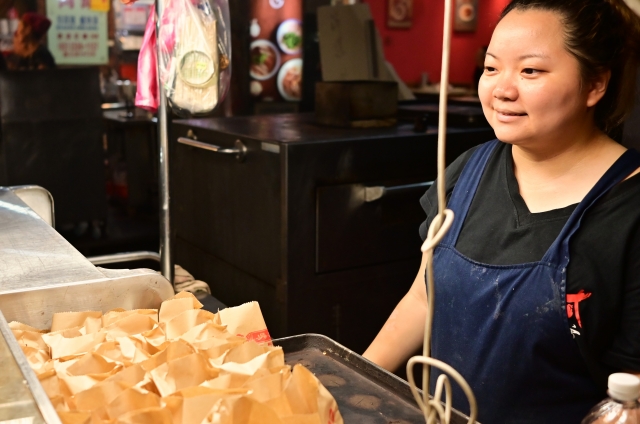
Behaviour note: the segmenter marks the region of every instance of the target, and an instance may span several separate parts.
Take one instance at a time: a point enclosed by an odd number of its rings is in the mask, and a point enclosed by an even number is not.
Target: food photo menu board
[[[48,35],[48,47],[58,65],[99,65],[108,63],[108,52],[107,13],[109,2],[93,0],[46,0],[47,15],[52,23]]]
[[[249,29],[251,37],[250,52],[250,91],[255,100],[264,101],[301,101],[302,85],[302,0],[251,0],[251,21]]]

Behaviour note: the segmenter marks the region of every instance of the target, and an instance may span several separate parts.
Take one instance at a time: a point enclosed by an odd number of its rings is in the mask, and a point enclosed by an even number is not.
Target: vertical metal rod
[[[158,128],[159,177],[160,223],[160,260],[161,272],[173,285],[173,277],[174,271],[172,258],[171,241],[170,210],[169,175],[169,160],[168,123],[167,103],[165,90],[160,78],[160,53],[159,49],[160,43],[157,43],[157,69],[159,96],[158,118],[157,122]],[[164,7],[164,0],[155,0],[157,17],[156,24],[156,36],[158,36],[160,31],[160,22]]]

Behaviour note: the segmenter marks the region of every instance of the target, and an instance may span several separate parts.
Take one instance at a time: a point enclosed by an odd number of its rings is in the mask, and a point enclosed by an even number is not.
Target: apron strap
[[[455,246],[467,214],[480,182],[488,161],[496,147],[501,143],[496,139],[481,145],[475,150],[465,166],[455,186],[447,207],[454,212],[454,218],[452,226],[445,236],[441,243],[444,245]]]
[[[615,186],[621,182],[633,172],[640,167],[640,153],[633,149],[629,149],[619,157],[616,161],[605,173],[577,206],[558,236],[542,259],[542,262],[549,264],[558,264],[566,270],[569,260],[569,243],[571,238],[579,228],[584,214],[602,197]]]

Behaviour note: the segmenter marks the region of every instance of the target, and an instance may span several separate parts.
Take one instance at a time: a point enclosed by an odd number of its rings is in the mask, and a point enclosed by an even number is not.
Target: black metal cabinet
[[[437,133],[434,128],[425,133],[414,133],[410,125],[383,129],[342,129],[316,126],[312,115],[300,114],[174,121],[171,150],[172,182],[172,219],[174,231],[175,260],[198,278],[209,283],[215,296],[228,305],[258,300],[273,337],[312,332],[324,334],[357,351],[363,351],[411,284],[418,269],[421,255],[418,228],[424,216],[418,201],[436,174]],[[451,129],[448,134],[447,156],[450,161],[471,147],[494,137],[491,129]],[[181,136],[229,149],[239,140],[248,149],[243,162],[235,157],[175,142]]]

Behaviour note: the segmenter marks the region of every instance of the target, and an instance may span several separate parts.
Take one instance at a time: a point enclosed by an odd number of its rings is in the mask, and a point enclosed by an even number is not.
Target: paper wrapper
[[[301,365],[292,368],[285,364],[282,348],[271,346],[271,339],[257,302],[252,302],[214,314],[201,309],[203,305],[190,293],[183,292],[162,303],[160,310],[113,310],[106,313],[91,311],[54,314],[51,331],[40,330],[17,322],[10,323],[10,327],[64,424],[338,424],[343,422],[335,400],[314,375]]]

